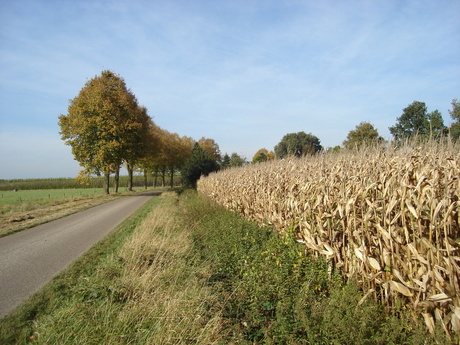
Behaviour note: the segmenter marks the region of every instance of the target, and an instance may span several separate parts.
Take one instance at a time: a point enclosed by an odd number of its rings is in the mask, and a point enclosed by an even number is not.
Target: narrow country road
[[[162,192],[154,191],[132,196],[124,197],[51,222],[20,232],[0,238],[0,318],[6,315],[33,293],[45,284],[55,275],[60,272],[118,225],[146,202],[154,195],[158,195]]]

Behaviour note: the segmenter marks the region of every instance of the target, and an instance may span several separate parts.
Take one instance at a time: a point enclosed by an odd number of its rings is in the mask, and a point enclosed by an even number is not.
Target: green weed
[[[210,282],[220,297],[226,329],[229,334],[228,343],[251,344],[429,344],[445,343],[445,336],[440,329],[436,336],[427,335],[423,321],[414,322],[403,310],[396,310],[389,315],[371,298],[357,307],[363,295],[354,281],[346,283],[338,273],[333,270],[325,259],[312,257],[291,233],[279,234],[270,228],[262,228],[191,193],[184,193],[187,222],[194,225],[194,244],[205,260],[211,261],[214,274]]]

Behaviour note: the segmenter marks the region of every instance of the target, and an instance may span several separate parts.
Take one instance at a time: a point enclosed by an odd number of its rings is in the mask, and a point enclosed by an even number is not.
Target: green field
[[[89,188],[85,189],[54,189],[32,190],[6,191],[0,191],[0,205],[16,205],[24,203],[33,203],[42,202],[47,203],[51,200],[56,200],[60,199],[85,197],[98,195],[103,193],[103,188]]]

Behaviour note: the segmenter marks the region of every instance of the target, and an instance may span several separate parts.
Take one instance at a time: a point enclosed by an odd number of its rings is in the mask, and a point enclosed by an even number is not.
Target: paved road
[[[124,197],[48,223],[20,232],[0,238],[0,318],[6,315],[33,293],[48,282],[51,278],[65,268],[73,261],[85,252],[153,196],[160,192],[147,192],[139,195]]]

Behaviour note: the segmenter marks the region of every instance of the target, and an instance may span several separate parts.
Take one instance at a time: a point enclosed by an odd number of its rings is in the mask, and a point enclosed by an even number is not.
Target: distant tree
[[[438,110],[428,113],[425,103],[417,101],[415,101],[411,104],[403,109],[403,114],[397,118],[397,122],[395,126],[389,127],[390,132],[396,140],[403,140],[417,135],[422,138],[426,138],[431,136],[438,137],[445,135],[446,131],[441,114]]]
[[[174,183],[174,174],[180,171],[186,163],[190,158],[192,154],[192,150],[194,146],[195,141],[191,138],[187,137],[181,137],[176,133],[171,133],[167,132],[166,141],[164,150],[166,151],[165,153],[166,171],[169,172],[170,182],[170,186],[173,187]]]
[[[226,169],[226,168],[230,167],[230,157],[226,152],[224,156],[222,159],[221,163],[221,167],[222,169]]]
[[[310,133],[308,134],[302,131],[302,132],[286,134],[282,139],[279,144],[275,146],[275,155],[281,158],[285,157],[289,155],[293,155],[298,157],[303,156],[309,154],[314,154],[322,150],[322,147],[318,138]]]
[[[348,149],[352,149],[357,148],[371,144],[381,142],[383,141],[383,138],[379,136],[377,129],[375,129],[373,125],[368,122],[361,122],[356,128],[348,133],[347,138],[343,143],[344,147]]]
[[[147,189],[147,181],[148,175],[154,172],[156,167],[156,163],[161,153],[161,138],[160,133],[161,129],[152,122],[145,139],[145,146],[146,154],[138,161],[137,166],[143,173],[144,177],[144,188]]]
[[[275,158],[275,154],[271,150],[270,153],[267,149],[263,148],[261,149],[259,149],[253,157],[252,161],[253,163],[262,162],[273,159]]]
[[[230,166],[232,167],[236,167],[243,166],[245,163],[246,165],[246,160],[242,157],[236,153],[232,153],[230,159]]]
[[[186,163],[183,168],[181,173],[182,177],[183,184],[188,187],[196,188],[197,181],[202,175],[206,176],[210,173],[218,170],[219,168],[218,164],[214,158],[197,143],[195,143],[190,159]]]
[[[75,98],[71,100],[68,109],[68,115],[59,115],[60,134],[66,144],[71,146],[75,158],[84,169],[79,173],[81,178],[92,174],[105,175],[104,192],[109,194],[109,182],[110,174],[118,172],[123,161],[139,159],[141,139],[145,119],[140,114],[136,98],[127,88],[123,79],[111,71],[105,69],[100,76],[96,76],[88,81]]]
[[[253,157],[252,161],[253,163],[264,162],[268,160],[267,156],[268,154],[268,150],[264,148],[260,149],[259,149]]]
[[[452,138],[456,140],[460,138],[460,103],[457,99],[453,99],[451,103],[452,105],[452,110],[448,110],[451,117],[454,121],[451,125],[450,130],[450,134]]]
[[[219,146],[213,139],[207,138],[202,137],[198,142],[198,143],[202,148],[203,150],[207,151],[210,155],[216,162],[220,162],[222,158],[221,159],[221,154]]]

